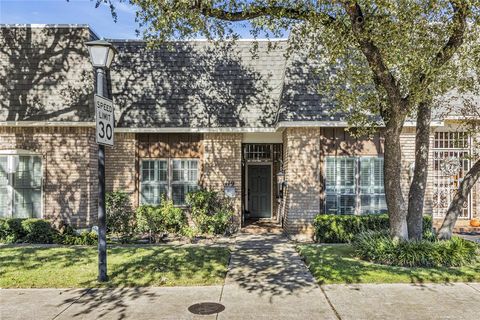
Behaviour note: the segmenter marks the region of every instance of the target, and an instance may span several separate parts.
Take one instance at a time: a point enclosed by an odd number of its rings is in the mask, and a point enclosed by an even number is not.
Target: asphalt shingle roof
[[[284,55],[286,43],[278,41],[276,49],[269,51],[267,42],[259,42],[257,59],[251,54],[252,42],[230,42],[219,44],[204,41],[172,42],[170,48],[164,46],[149,50],[144,42],[113,42],[119,52],[111,71],[112,91],[117,110],[116,116],[119,126],[164,127],[269,127],[275,124],[278,117],[286,60]]]

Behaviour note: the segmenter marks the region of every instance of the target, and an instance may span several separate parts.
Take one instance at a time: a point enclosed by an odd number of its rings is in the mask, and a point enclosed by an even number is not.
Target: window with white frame
[[[156,205],[160,204],[161,196],[167,196],[168,192],[168,160],[143,160],[141,164],[141,204],[149,204]]]
[[[192,159],[156,159],[154,160],[143,160],[141,163],[141,196],[140,198],[141,204],[149,204],[156,205],[160,204],[162,196],[173,200],[174,205],[185,205],[185,197],[188,192],[195,190],[198,186],[198,160]]]
[[[185,197],[187,193],[193,191],[197,189],[198,164],[198,160],[177,160],[173,159],[172,162],[172,169],[173,171],[171,185],[171,197],[174,203],[174,204],[183,205],[185,204]]]
[[[27,218],[37,218],[41,217],[42,192],[42,161],[40,156],[34,155],[24,155],[12,154],[10,155],[0,155],[0,217]]]
[[[325,212],[331,214],[368,214],[381,213],[386,211],[386,205],[384,191],[383,168],[383,158],[379,157],[326,157],[326,191]]]

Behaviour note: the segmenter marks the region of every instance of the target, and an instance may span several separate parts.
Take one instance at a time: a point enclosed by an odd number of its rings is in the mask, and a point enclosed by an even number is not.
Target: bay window
[[[185,198],[187,193],[198,188],[198,160],[194,159],[156,159],[154,160],[143,160],[141,163],[141,195],[140,200],[141,204],[149,204],[156,205],[160,204],[162,196],[171,199],[175,205],[185,205]]]
[[[383,168],[383,158],[379,157],[326,157],[326,164],[325,212],[331,214],[368,214],[381,213],[386,211],[386,205],[384,191]]]

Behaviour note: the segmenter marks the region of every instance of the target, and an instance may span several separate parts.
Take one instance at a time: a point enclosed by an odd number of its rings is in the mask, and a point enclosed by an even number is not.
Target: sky
[[[111,15],[109,7],[103,3],[99,8],[95,8],[95,3],[90,0],[71,0],[68,2],[65,0],[0,0],[0,24],[88,24],[99,37],[118,39],[133,39],[138,38],[135,32],[138,25],[135,21],[135,8],[128,4],[124,3],[117,3],[116,7],[118,18],[116,24]],[[249,30],[245,28],[235,30],[243,38],[250,38]]]

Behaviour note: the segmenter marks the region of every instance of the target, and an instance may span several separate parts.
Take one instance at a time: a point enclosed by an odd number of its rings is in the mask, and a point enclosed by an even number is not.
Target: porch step
[[[240,231],[241,233],[250,234],[282,234],[283,230],[279,224],[275,222],[271,221],[256,221],[252,222],[247,222],[246,226],[241,229]]]
[[[466,227],[454,227],[453,231],[454,233],[467,234],[480,234],[480,227],[473,227],[470,226]]]
[[[458,226],[460,227],[454,227],[453,229],[453,233],[460,234],[472,234],[476,235],[476,234],[480,235],[480,227],[462,226]],[[433,230],[438,231],[440,227],[441,226],[435,226]]]
[[[457,222],[454,228],[453,229],[453,233],[464,234],[480,234],[480,227],[474,227],[470,226],[469,221],[470,220],[457,220]],[[434,219],[433,224],[433,226],[435,230],[439,230],[443,221],[443,220],[438,219]]]

